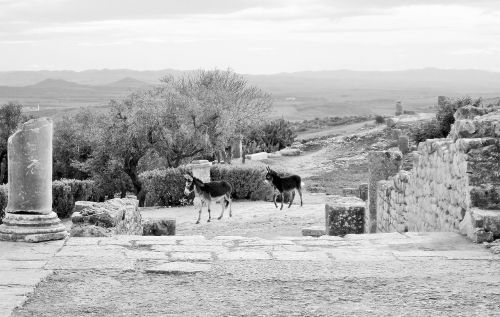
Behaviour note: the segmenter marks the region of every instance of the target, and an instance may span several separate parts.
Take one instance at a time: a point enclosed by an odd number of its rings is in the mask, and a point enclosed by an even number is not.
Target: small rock
[[[312,226],[312,227],[303,228],[302,231],[302,235],[305,236],[319,237],[325,235],[326,233],[325,227],[316,226]]]
[[[142,223],[143,227],[143,236],[164,236],[175,235],[176,227],[176,220],[168,218],[163,218],[161,219],[147,219]]]

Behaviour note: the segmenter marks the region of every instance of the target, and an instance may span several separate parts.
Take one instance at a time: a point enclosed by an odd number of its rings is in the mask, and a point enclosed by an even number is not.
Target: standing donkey
[[[293,175],[285,177],[280,177],[277,172],[271,169],[267,165],[267,172],[265,181],[271,184],[274,188],[278,190],[281,196],[281,206],[280,210],[284,209],[283,208],[283,204],[284,198],[283,192],[288,192],[286,193],[292,192],[292,196],[288,208],[290,208],[293,202],[295,195],[295,190],[297,190],[299,194],[301,202],[300,203],[301,207],[303,205],[302,198],[302,184],[301,177],[297,175]],[[278,207],[276,200],[276,191],[273,196],[273,201],[277,209]]]
[[[229,207],[229,216],[232,217],[231,203],[232,205],[231,197],[232,187],[227,181],[214,181],[205,183],[189,174],[185,174],[184,177],[186,181],[184,192],[187,195],[194,191],[196,197],[200,198],[201,202],[198,219],[196,224],[200,224],[200,221],[203,203],[206,202],[208,207],[208,211],[209,217],[207,222],[211,222],[211,201],[215,202],[220,201],[222,206],[222,211],[218,219],[220,220],[223,216],[226,207]]]

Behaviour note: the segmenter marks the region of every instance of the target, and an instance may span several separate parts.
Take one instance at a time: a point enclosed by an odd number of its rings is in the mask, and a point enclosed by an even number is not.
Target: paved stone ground
[[[119,236],[111,238],[69,238],[62,249],[53,256],[59,245],[55,242],[31,245],[34,256],[23,258],[15,265],[4,267],[2,285],[11,285],[13,292],[5,291],[2,296],[3,317],[13,304],[9,301],[17,299],[14,290],[19,285],[27,285],[22,293],[27,292],[39,278],[44,278],[23,306],[13,311],[12,316],[280,316],[474,316],[498,316],[500,311],[500,257],[454,233],[387,233],[379,234],[313,238],[299,237],[284,237],[273,239],[264,239],[256,237],[219,236],[208,239],[202,236],[145,237],[139,236]],[[33,262],[36,267],[36,276],[32,279],[20,268]],[[0,243],[2,250],[16,248]],[[8,260],[2,251],[1,261]]]
[[[33,290],[36,284],[47,277],[53,274],[53,270],[45,268],[47,263],[62,247],[65,241],[61,240],[36,244],[30,243],[6,242],[0,241],[0,316],[8,316],[13,309],[18,305],[22,304]]]

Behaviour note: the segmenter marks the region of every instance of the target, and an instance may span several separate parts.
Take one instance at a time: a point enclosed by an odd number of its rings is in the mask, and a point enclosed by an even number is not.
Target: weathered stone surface
[[[183,262],[166,262],[146,269],[145,271],[148,273],[169,274],[191,274],[201,272],[206,272],[210,270],[211,266],[210,264],[199,263]]]
[[[253,160],[260,160],[267,159],[268,157],[268,153],[266,152],[258,152],[260,153],[248,154],[246,155],[246,159]]]
[[[342,191],[342,195],[345,197],[350,196],[355,197],[359,197],[360,194],[359,189],[360,188],[343,188]]]
[[[359,185],[359,198],[363,200],[363,201],[367,201],[368,199],[368,183],[364,183]]]
[[[326,231],[328,235],[342,236],[353,233],[360,234],[364,232],[365,226],[365,202],[358,198],[351,197],[329,196],[325,205]]]
[[[0,227],[0,240],[10,241],[36,242],[65,239],[67,235],[66,228],[58,218],[56,213],[52,212],[51,214],[23,214],[7,213],[3,220],[3,224]]]
[[[109,237],[113,236],[113,230],[110,228],[102,227],[94,225],[88,224],[76,224],[78,225],[73,225],[70,232],[70,236],[73,237]]]
[[[500,111],[493,111],[481,116],[483,110],[474,109],[469,107],[457,114],[457,120],[448,139],[430,139],[420,143],[414,155],[412,167],[407,171],[401,171],[388,179],[377,182],[377,230],[383,232],[400,231],[449,231],[460,232],[476,242],[487,241],[498,235],[498,211],[500,206]]]
[[[231,149],[232,153],[232,157],[236,159],[239,158],[241,158],[243,152],[242,149],[242,142],[241,138],[237,138],[232,142]]]
[[[0,240],[11,241],[37,242],[64,239],[67,235],[66,229],[52,209],[52,122],[49,118],[41,118],[28,121],[8,139],[8,175],[9,179],[8,188],[8,203],[5,209],[6,214],[0,227]]]
[[[125,198],[124,199],[111,199],[103,203],[79,204],[80,211],[73,213],[72,218],[73,226],[71,230],[71,236],[87,237],[95,235],[99,237],[104,236],[109,236],[110,234],[120,234],[143,235],[142,218],[138,206],[138,200]],[[109,230],[100,229],[95,227],[108,228]]]
[[[210,182],[210,168],[213,164],[207,160],[194,160],[187,166],[191,168],[193,176],[203,181],[204,182]]]
[[[280,152],[282,156],[299,156],[301,153],[302,152],[298,149],[288,148],[286,148],[279,151]]]
[[[398,140],[398,146],[401,153],[405,154],[409,152],[409,137],[406,135],[401,135]]]
[[[373,233],[376,232],[377,226],[377,182],[381,180],[385,180],[399,171],[402,163],[402,154],[398,151],[375,151],[369,153],[368,158],[369,165],[368,202],[368,208],[365,223],[365,232]]]
[[[326,231],[324,227],[314,226],[313,227],[309,227],[305,228],[302,229],[302,235],[305,236],[319,237],[325,235],[326,233]]]
[[[175,235],[176,223],[175,219],[167,218],[162,218],[160,219],[147,219],[142,223],[143,227],[143,236],[164,236]]]
[[[9,179],[8,204],[6,208],[6,213],[13,213],[18,212],[42,214],[52,214],[52,135],[53,125],[51,119],[45,118],[40,118],[31,120],[23,124],[19,130],[9,137],[8,144],[8,173]]]

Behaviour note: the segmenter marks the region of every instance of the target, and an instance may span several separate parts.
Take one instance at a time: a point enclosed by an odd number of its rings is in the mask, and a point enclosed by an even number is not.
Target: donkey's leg
[[[226,201],[226,197],[224,196],[221,201],[221,205],[222,209],[220,216],[219,215],[218,220],[222,219],[225,209]]]
[[[281,192],[281,206],[280,210],[284,209],[283,208],[284,198],[284,192],[285,191]]]
[[[208,214],[209,216],[207,222],[210,222],[211,220],[211,209],[210,211],[211,204],[211,200],[208,200],[207,204],[208,206]]]
[[[196,224],[199,224],[200,222],[202,210],[202,204],[200,201],[199,213],[198,220],[197,218]]]
[[[288,208],[290,208],[293,202],[295,195],[295,190],[293,190],[292,193],[292,195]]]
[[[228,195],[229,207],[229,216],[232,217],[232,200],[230,196],[231,195]]]
[[[301,188],[297,188],[298,194],[299,192],[300,200],[300,206],[303,206],[302,197],[302,195]]]
[[[273,200],[276,208],[278,208],[278,206],[276,202],[276,199],[277,195],[275,190],[273,193]]]

